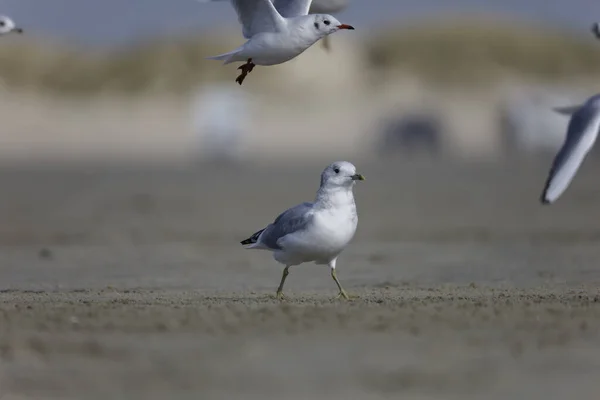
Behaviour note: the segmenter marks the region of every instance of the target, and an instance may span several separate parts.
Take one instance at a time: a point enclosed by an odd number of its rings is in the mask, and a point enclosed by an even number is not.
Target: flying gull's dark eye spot
[[[2,27],[6,25],[5,21],[0,21],[0,26]]]
[[[318,22],[315,22],[314,25],[316,29],[319,29],[319,26]]]
[[[334,171],[337,175],[340,171],[340,169],[336,167],[335,169],[334,167]]]
[[[324,20],[324,24],[326,25],[330,25],[330,21],[328,20]]]

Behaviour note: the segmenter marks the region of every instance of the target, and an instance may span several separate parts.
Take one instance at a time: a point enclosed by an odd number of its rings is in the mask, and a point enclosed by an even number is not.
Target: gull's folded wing
[[[596,140],[600,126],[600,108],[591,101],[584,106],[575,111],[569,123],[566,138],[562,147],[556,156],[554,160],[541,197],[541,202],[545,204],[553,203],[567,188]]]
[[[281,249],[281,239],[290,234],[296,233],[304,229],[312,220],[312,203],[305,202],[287,210],[278,216],[272,224],[271,224],[265,229],[260,238],[260,242],[268,248],[274,250]]]

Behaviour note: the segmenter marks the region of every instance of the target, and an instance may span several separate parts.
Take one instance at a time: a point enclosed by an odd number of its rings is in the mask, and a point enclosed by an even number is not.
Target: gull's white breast
[[[357,217],[355,205],[332,209],[325,209],[316,211],[310,225],[306,230],[288,235],[281,239],[278,243],[282,246],[282,250],[274,252],[275,259],[283,263],[296,264],[313,261],[319,264],[326,264],[339,255],[352,239],[356,231],[357,225]]]
[[[311,238],[309,248],[305,248],[306,254],[305,261],[314,261],[319,264],[325,264],[339,255],[352,239],[356,231],[357,225],[357,221],[356,210],[354,206],[348,206],[340,208],[320,210],[315,213],[311,226],[309,230]]]
[[[340,251],[350,242],[354,235],[357,227],[357,220],[356,209],[354,205],[339,208],[324,210],[315,213],[313,230],[315,234],[320,240],[324,249],[328,249],[334,251]]]

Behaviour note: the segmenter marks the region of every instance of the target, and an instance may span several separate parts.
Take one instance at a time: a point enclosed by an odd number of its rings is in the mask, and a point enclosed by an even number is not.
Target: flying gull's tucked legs
[[[241,66],[237,68],[242,71],[240,75],[236,78],[236,82],[240,84],[241,86],[246,76],[252,71],[255,66],[256,65],[252,62],[252,58],[249,58],[246,64],[241,65]]]
[[[290,267],[308,262],[313,262],[318,265],[328,265],[331,271],[331,275],[339,290],[338,298],[350,299],[337,278],[336,271],[337,258],[353,238],[357,228],[358,218],[353,193],[356,182],[364,180],[363,175],[356,173],[356,167],[349,162],[341,161],[330,165],[321,173],[321,183],[313,203],[306,202],[291,208],[281,214],[269,225],[241,242],[248,249],[266,250],[272,252],[275,260],[285,266],[279,286],[276,293],[277,298],[283,299],[283,289]]]

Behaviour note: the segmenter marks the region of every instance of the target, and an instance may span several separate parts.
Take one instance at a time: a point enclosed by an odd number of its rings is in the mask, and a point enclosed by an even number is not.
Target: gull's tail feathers
[[[265,229],[263,229],[255,233],[250,237],[240,242],[242,245],[247,246],[246,249],[250,249],[259,247],[261,245],[257,242],[259,242],[259,238]]]
[[[214,56],[206,57],[206,59],[215,60],[222,60],[224,65],[227,64],[237,61],[234,57],[241,51],[241,47],[230,52]]]

